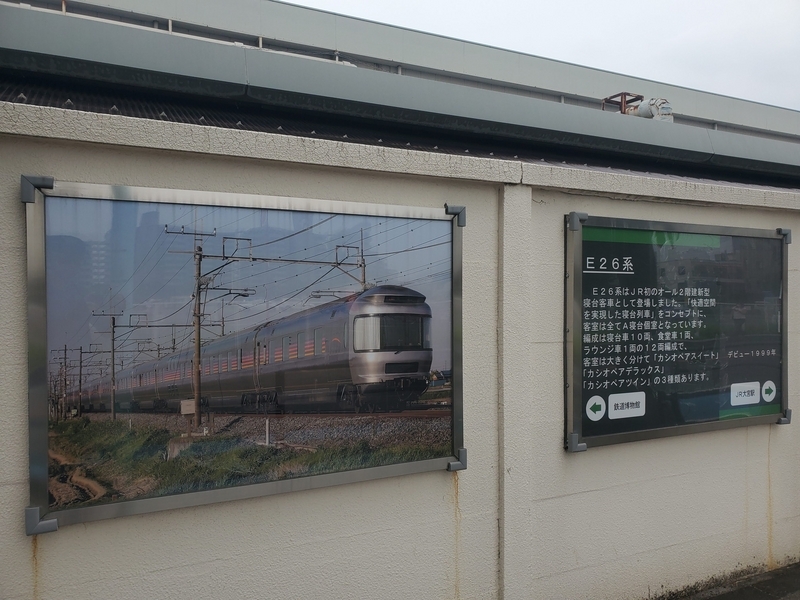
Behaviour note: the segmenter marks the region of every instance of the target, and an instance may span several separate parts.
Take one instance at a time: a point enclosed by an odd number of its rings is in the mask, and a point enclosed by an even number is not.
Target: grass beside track
[[[51,425],[50,448],[73,458],[86,471],[86,476],[95,480],[107,489],[108,493],[100,499],[78,505],[82,506],[135,497],[151,497],[256,483],[441,457],[451,454],[449,446],[410,445],[373,448],[364,440],[358,440],[350,445],[330,447],[322,445],[313,451],[255,445],[252,441],[229,435],[220,435],[197,439],[176,458],[167,461],[167,444],[175,436],[166,430],[151,427],[131,428],[123,421],[92,422],[85,417]],[[146,479],[151,482],[146,493],[133,494],[120,492],[135,487],[134,482]]]

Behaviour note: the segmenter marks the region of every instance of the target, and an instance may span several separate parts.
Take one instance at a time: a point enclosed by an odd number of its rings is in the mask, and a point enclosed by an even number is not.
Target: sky
[[[584,0],[537,1],[533,0],[405,0],[290,0],[295,4],[502,48],[657,81],[793,109],[800,110],[800,0],[673,0],[658,2],[591,2]]]
[[[116,349],[126,366],[155,358],[161,345],[163,354],[193,349],[192,300],[195,282],[193,246],[198,243],[203,249],[202,274],[212,279],[203,299],[204,342],[314,307],[361,290],[359,269],[354,263],[363,243],[367,285],[404,285],[423,294],[432,312],[433,369],[452,367],[450,344],[451,221],[225,207],[49,198],[46,209],[47,245],[47,294],[58,301],[48,303],[48,345],[53,357],[51,368],[57,371],[64,348],[110,350],[110,316],[116,315]],[[340,270],[329,263],[338,260],[347,266]],[[221,256],[239,256],[242,260],[221,260]]]

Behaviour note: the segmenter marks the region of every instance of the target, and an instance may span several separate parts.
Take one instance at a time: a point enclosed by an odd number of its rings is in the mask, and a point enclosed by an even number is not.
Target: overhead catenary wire
[[[268,308],[253,314],[244,317],[227,319],[230,321],[237,321],[263,314],[280,306],[304,292],[318,283],[334,270],[335,270],[335,267],[331,267],[327,272],[311,283],[280,302]]]
[[[324,240],[308,245],[297,242],[291,244],[286,253],[280,252],[281,257],[288,258],[302,256],[297,263],[326,255],[338,246],[357,243],[360,234],[362,241],[359,255],[373,259],[372,265],[412,251],[421,251],[447,245],[449,239],[438,243],[424,243],[432,240],[420,241],[418,230],[430,225],[432,221],[421,219],[399,219],[393,224],[394,218],[384,218],[365,227],[360,227],[340,235],[326,235]],[[298,302],[292,302],[309,289],[330,277],[324,287],[329,287],[346,275],[332,267],[306,284],[324,265],[303,269],[292,263],[271,265],[267,269],[242,268],[231,277],[226,271],[222,275],[227,284],[236,284],[271,274],[288,273],[284,276],[247,286],[260,289],[279,286],[281,292],[273,300],[278,302],[255,312],[250,300],[245,300],[233,315],[224,317],[226,322],[240,322],[259,317],[272,311],[274,316],[282,316],[295,307]],[[167,252],[174,246],[175,239],[164,249],[164,237],[161,233],[120,289],[124,290],[138,274],[150,267],[136,286],[128,291],[123,300],[127,299],[150,280],[151,274],[158,268]],[[333,221],[338,218],[348,219],[349,215],[329,214],[300,230],[263,242],[253,244],[250,248],[266,247],[293,239]],[[397,283],[418,273],[432,268],[432,263],[410,269],[393,271],[391,276],[375,279],[375,281],[393,281]],[[166,281],[139,304],[155,299],[162,304],[159,295],[162,290],[184,272],[191,259],[187,259]],[[190,299],[171,313],[150,322],[155,323],[163,322],[180,313],[192,303]],[[224,226],[229,227],[251,217],[260,211],[251,210]],[[172,340],[174,347],[183,351],[192,333],[188,333],[178,341]],[[417,245],[397,249],[396,240],[412,236],[407,243],[417,241]],[[208,330],[209,317],[221,312],[221,307],[208,314],[204,314],[203,332]],[[229,261],[206,273],[207,277],[223,270],[230,265]],[[225,207],[218,207],[202,215],[204,219]],[[203,290],[204,306],[209,305],[208,290]],[[173,219],[172,224],[181,221],[190,211]],[[314,232],[310,241],[322,237],[319,232]],[[346,269],[338,267],[346,273],[353,273],[358,268]],[[291,280],[296,280],[298,285],[284,285]],[[150,259],[157,253],[158,258],[150,265]],[[354,255],[350,254],[343,261],[352,260]],[[259,293],[261,303],[265,297]],[[431,278],[429,273],[422,280]],[[287,287],[295,289],[288,292]],[[137,359],[144,355],[139,353]]]

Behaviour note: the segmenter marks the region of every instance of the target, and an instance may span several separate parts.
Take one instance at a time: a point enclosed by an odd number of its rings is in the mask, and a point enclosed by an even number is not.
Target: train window
[[[313,338],[311,339],[306,339],[304,346],[304,356],[313,356],[314,352],[315,346]]]
[[[323,332],[322,328],[318,328],[314,330],[314,354],[319,355],[323,354],[325,350],[324,347],[324,339]]]
[[[281,362],[283,357],[282,353],[282,349],[276,340],[269,341],[270,353],[273,358],[273,362]]]
[[[358,351],[380,350],[380,317],[376,316],[357,317],[354,322],[354,349]]]
[[[381,349],[430,349],[430,317],[424,317],[417,315],[381,315]]]
[[[304,332],[298,332],[296,337],[297,341],[297,357],[302,359],[305,355],[305,337],[306,337]]]
[[[228,366],[228,370],[232,371],[238,369],[238,365],[237,362],[236,357],[233,353],[229,352],[228,353],[228,358],[227,356]]]
[[[291,340],[290,336],[284,336],[282,339],[282,356],[287,360],[292,358],[291,353]]]
[[[357,317],[354,322],[354,347],[355,351],[396,350],[418,350],[431,348],[430,317],[418,315],[388,315]]]

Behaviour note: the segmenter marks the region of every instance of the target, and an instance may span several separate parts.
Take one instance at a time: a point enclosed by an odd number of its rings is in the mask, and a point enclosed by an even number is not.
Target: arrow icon
[[[762,389],[762,397],[764,401],[769,402],[775,399],[777,393],[777,389],[773,381],[769,380],[763,384]]]
[[[596,422],[602,419],[606,413],[606,404],[605,400],[602,396],[596,395],[589,399],[585,407],[585,414],[591,421]]]

